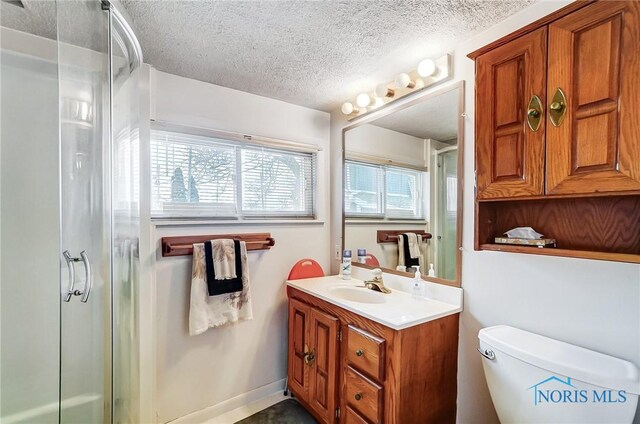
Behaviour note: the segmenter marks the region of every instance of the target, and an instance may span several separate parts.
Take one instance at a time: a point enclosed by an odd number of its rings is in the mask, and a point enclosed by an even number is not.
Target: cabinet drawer
[[[349,325],[347,339],[347,361],[359,370],[378,380],[383,381],[385,364],[384,358],[385,348],[385,341],[362,330]]]
[[[352,407],[347,406],[346,408],[345,419],[345,424],[369,424],[369,421],[368,421],[363,417],[351,408]]]
[[[383,394],[383,387],[369,379],[348,365],[345,373],[346,397],[347,403],[357,412],[369,420],[374,423],[382,423],[383,407],[384,403]]]

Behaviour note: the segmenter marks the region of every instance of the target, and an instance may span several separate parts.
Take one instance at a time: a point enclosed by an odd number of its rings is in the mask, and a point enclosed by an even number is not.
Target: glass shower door
[[[112,7],[110,21],[111,92],[112,104],[111,117],[112,147],[112,265],[113,273],[112,292],[113,306],[112,310],[113,394],[113,423],[138,423],[139,410],[137,401],[140,395],[139,378],[139,335],[138,330],[139,246],[140,219],[139,192],[140,176],[139,169],[139,93],[138,89],[141,59],[140,48],[124,17]]]
[[[58,253],[60,242],[59,225],[59,151],[58,80],[55,3],[42,2],[36,14],[10,3],[0,1],[0,200],[0,422],[4,424],[21,423],[57,423],[59,416],[59,392],[60,264]]]
[[[111,256],[110,135],[109,130],[110,112],[109,59],[108,52],[109,16],[98,1],[92,0],[57,1],[58,35],[58,64],[60,108],[60,162],[61,238],[60,251],[62,263],[61,284],[61,322],[60,419],[61,423],[90,423],[111,422],[111,279],[112,271]]]

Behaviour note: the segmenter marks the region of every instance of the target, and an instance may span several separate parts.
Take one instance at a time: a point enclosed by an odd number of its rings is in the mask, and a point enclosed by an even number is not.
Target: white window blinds
[[[152,217],[243,217],[248,218],[265,217],[314,218],[315,164],[315,153],[300,152],[264,147],[218,138],[152,129],[151,134],[152,188]]]

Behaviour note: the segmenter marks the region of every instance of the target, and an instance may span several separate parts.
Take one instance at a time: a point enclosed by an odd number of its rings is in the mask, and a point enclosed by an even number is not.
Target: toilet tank
[[[631,423],[635,415],[640,389],[640,373],[637,366],[630,362],[529,332],[503,325],[481,329],[479,333],[480,349],[485,375],[492,399],[501,423]]]

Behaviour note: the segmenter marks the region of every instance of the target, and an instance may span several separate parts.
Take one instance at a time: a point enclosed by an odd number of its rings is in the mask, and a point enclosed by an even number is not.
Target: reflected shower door
[[[437,161],[438,169],[437,180],[437,215],[436,220],[437,224],[436,251],[436,275],[440,278],[452,280],[456,278],[457,238],[457,189],[458,185],[457,174],[457,169],[458,155],[457,148],[449,148],[438,152]]]
[[[108,47],[109,25],[109,13],[102,10],[101,3],[94,0],[66,0],[57,2],[59,91],[60,102],[61,256],[63,263],[61,291],[62,304],[61,320],[60,417],[61,423],[89,423],[112,422],[111,385],[111,250],[110,145],[109,141],[110,101]]]

